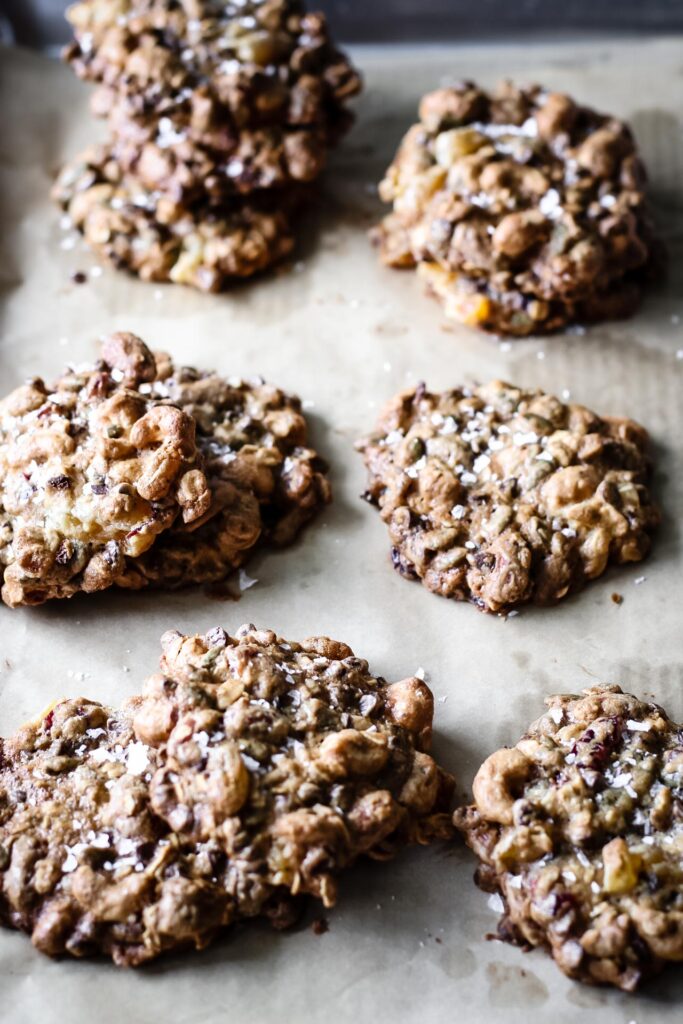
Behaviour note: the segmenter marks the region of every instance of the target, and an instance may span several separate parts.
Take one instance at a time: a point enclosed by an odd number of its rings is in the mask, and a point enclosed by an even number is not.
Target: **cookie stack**
[[[250,276],[287,255],[294,245],[290,218],[325,165],[328,152],[352,121],[344,102],[360,90],[360,78],[345,56],[331,44],[324,15],[306,14],[299,0],[236,0],[226,3],[209,0],[83,0],[68,9],[76,37],[65,55],[79,76],[98,85],[91,104],[96,115],[107,118],[110,133],[106,143],[92,148],[63,169],[53,194],[96,253],[147,280],[177,282],[216,292],[232,279]]]
[[[600,320],[631,315],[638,304],[644,282],[662,266],[661,248],[654,238],[646,203],[645,174],[629,127],[620,120],[584,107],[565,95],[505,82],[490,94],[469,82],[428,93],[420,102],[420,121],[409,129],[380,186],[380,197],[394,206],[375,234],[385,263],[399,267],[415,267],[443,304],[447,317],[500,334],[523,335],[556,330],[571,322]]]

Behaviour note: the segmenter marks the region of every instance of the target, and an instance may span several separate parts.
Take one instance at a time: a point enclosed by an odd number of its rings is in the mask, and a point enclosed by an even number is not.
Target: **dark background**
[[[544,36],[601,30],[617,34],[640,32],[683,32],[683,0],[309,0],[310,9],[322,9],[327,13],[337,38],[347,42],[375,41],[382,42],[438,41],[444,42],[509,37]],[[66,0],[0,0],[0,21],[4,20],[4,36],[25,44],[39,47],[56,46],[68,38],[68,29],[62,18]]]
[[[610,30],[621,33],[642,31],[653,32],[683,31],[683,0],[325,0],[321,0],[316,6],[326,11],[337,36],[347,41],[408,41],[412,40],[453,42],[460,38],[488,38],[511,34],[519,36],[530,33],[548,35],[558,31]]]

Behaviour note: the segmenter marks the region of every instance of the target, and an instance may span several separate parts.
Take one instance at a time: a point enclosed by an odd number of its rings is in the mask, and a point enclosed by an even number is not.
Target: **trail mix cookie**
[[[212,0],[185,0],[171,5],[163,0],[84,0],[68,9],[77,38],[66,54],[79,75],[100,85],[93,99],[93,112],[107,119],[110,131],[106,144],[67,165],[54,193],[97,253],[147,280],[173,281],[212,291],[267,268],[288,254],[294,246],[289,217],[325,167],[327,153],[352,122],[344,102],[361,88],[359,78],[347,59],[331,44],[323,15],[307,14],[297,0],[273,0],[220,4]]]
[[[647,487],[650,471],[647,433],[631,420],[599,416],[579,404],[565,403],[539,390],[526,390],[496,381],[485,385],[434,393],[421,386],[401,393],[386,405],[374,435],[359,443],[370,476],[366,498],[377,506],[389,528],[394,566],[404,577],[421,580],[427,588],[446,597],[471,601],[484,611],[499,612],[526,601],[555,602],[603,573],[609,564],[637,561],[646,555],[659,514]]]
[[[380,196],[394,208],[374,236],[380,242],[383,261],[393,266],[415,266],[443,303],[447,316],[486,330],[515,335],[556,330],[573,321],[630,316],[639,301],[643,284],[661,263],[661,251],[654,238],[646,203],[646,174],[627,124],[582,106],[563,94],[504,82],[490,95],[469,82],[427,94],[420,103],[420,122],[409,129],[380,187]]]
[[[473,782],[474,805],[456,811],[455,821],[481,862],[476,881],[482,888],[502,894],[505,908],[499,936],[526,945],[546,947],[565,974],[584,982],[608,984],[630,991],[669,962],[683,961],[683,731],[656,704],[643,702],[613,686],[584,689],[583,696],[559,695],[547,698],[549,709],[514,747],[501,749],[486,759]]]
[[[172,5],[164,0],[84,0],[69,7],[68,16],[76,35],[65,56],[80,77],[104,85],[95,100],[96,112],[107,112],[116,98],[128,118],[143,122],[153,115],[169,117],[175,130],[186,132],[193,141],[203,142],[218,137],[223,139],[241,129],[273,125],[295,131],[321,127],[332,141],[350,121],[345,102],[360,90],[360,78],[346,56],[331,42],[325,17],[319,13],[307,13],[299,0],[251,0],[225,3],[214,0],[188,0]]]
[[[63,168],[53,188],[53,195],[92,249],[117,267],[131,272],[148,281],[171,281],[209,292],[219,292],[235,279],[244,278],[264,270],[290,253],[294,244],[287,210],[293,199],[277,203],[266,196],[233,200],[230,205],[206,206],[187,206],[144,189],[135,179],[125,175],[107,147],[94,147]]]
[[[307,444],[307,430],[298,400],[260,381],[227,380],[189,368],[175,368],[166,354],[153,355],[137,336],[117,333],[103,343],[101,360],[93,366],[72,368],[50,388],[38,378],[19,388],[0,403],[0,521],[2,532],[0,563],[4,571],[3,600],[12,607],[116,586],[135,589],[149,585],[173,587],[225,578],[261,539],[280,545],[291,541],[306,521],[331,497],[323,462]]]
[[[425,843],[450,834],[449,806],[453,780],[428,756],[434,701],[425,683],[413,677],[388,685],[344,644],[320,636],[301,643],[286,642],[273,632],[244,625],[233,638],[219,627],[202,636],[163,635],[161,671],[118,711],[82,698],[62,701],[0,745],[0,919],[30,934],[35,947],[48,955],[109,955],[119,965],[138,965],[172,949],[205,947],[226,925],[262,915],[281,928],[294,920],[296,898],[311,894],[329,908],[336,902],[338,874],[362,854],[382,860],[410,841]]]

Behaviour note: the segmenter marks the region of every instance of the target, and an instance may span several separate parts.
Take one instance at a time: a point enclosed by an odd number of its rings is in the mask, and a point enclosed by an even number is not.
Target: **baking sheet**
[[[109,704],[137,691],[144,677],[156,669],[160,633],[172,626],[187,632],[251,621],[295,639],[322,632],[345,641],[390,680],[423,667],[436,696],[436,754],[466,789],[483,757],[504,743],[513,743],[542,708],[543,695],[607,681],[655,698],[683,721],[680,516],[682,504],[683,262],[683,75],[680,40],[486,47],[357,49],[354,55],[367,76],[356,128],[337,154],[292,269],[215,298],[172,286],[145,285],[109,270],[91,277],[94,260],[60,226],[46,195],[54,169],[102,130],[87,116],[87,89],[55,62],[19,51],[0,51],[0,282],[4,321],[0,344],[0,385],[3,393],[37,372],[50,379],[65,362],[92,359],[98,334],[128,328],[184,361],[234,374],[258,374],[303,396],[312,419],[315,444],[331,460],[335,500],[293,549],[257,555],[247,570],[260,581],[236,603],[217,602],[198,589],[169,595],[110,593],[32,609],[0,610],[0,734],[7,734],[57,695],[85,694]],[[673,258],[670,277],[633,320],[552,339],[501,342],[459,327],[444,328],[437,303],[424,296],[415,276],[380,267],[364,233],[381,209],[372,188],[414,115],[418,96],[449,75],[492,83],[503,75],[543,82],[631,120],[649,163],[658,215]],[[471,881],[475,860],[457,843],[451,850],[411,850],[390,865],[360,865],[343,880],[339,907],[328,915],[330,931],[317,937],[308,926],[284,936],[257,925],[234,932],[203,953],[177,956],[136,972],[118,970],[103,962],[49,962],[17,933],[0,930],[0,1018],[8,1024],[194,1022],[406,1021],[528,1024],[533,1021],[576,1022],[599,1009],[601,1024],[663,1024],[681,1020],[682,971],[672,968],[637,997],[580,986],[566,979],[541,951],[528,954],[485,938],[497,916]],[[666,521],[648,562],[613,572],[553,610],[526,609],[507,621],[437,597],[391,572],[386,531],[375,511],[358,499],[365,475],[352,441],[372,427],[378,406],[400,388],[423,378],[434,388],[496,376],[561,391],[605,413],[631,415],[646,424],[655,438]],[[69,279],[76,269],[89,273],[86,285]],[[619,608],[610,599],[615,589],[625,597]]]

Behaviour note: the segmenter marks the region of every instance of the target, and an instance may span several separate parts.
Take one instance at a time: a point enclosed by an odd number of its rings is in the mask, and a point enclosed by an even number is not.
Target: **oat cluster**
[[[251,276],[285,256],[294,246],[290,216],[305,198],[306,188],[321,174],[329,151],[351,123],[346,100],[360,89],[360,79],[348,60],[331,42],[324,15],[307,13],[299,0],[250,0],[224,3],[213,0],[81,0],[67,10],[76,36],[65,55],[79,76],[97,85],[92,101],[93,112],[107,119],[110,134],[104,145],[90,149],[64,168],[54,188],[55,197],[95,251],[146,280],[179,282],[207,291],[218,291],[235,278]]]
[[[362,855],[383,859],[408,842],[426,842],[451,833],[449,806],[453,780],[429,756],[434,698],[423,681],[413,677],[391,684],[375,677],[347,645],[320,636],[300,643],[287,642],[273,632],[244,625],[233,638],[219,627],[200,637],[165,633],[160,674],[150,677],[141,693],[116,710],[83,698],[61,701],[0,746],[0,920],[28,933],[37,948],[50,955],[107,955],[120,965],[137,965],[171,949],[206,946],[221,929],[241,919],[264,916],[281,928],[296,918],[296,897],[309,894],[331,907],[336,899],[338,873]]]
[[[505,903],[500,935],[526,945],[547,947],[560,968],[571,977],[593,983],[611,984],[630,992],[667,962],[683,961],[683,731],[656,704],[643,702],[613,686],[585,689],[582,696],[562,695],[547,698],[549,709],[514,747],[500,749],[486,760],[473,781],[474,805],[456,811],[455,821],[481,862],[477,880],[484,889],[501,894]]]
[[[647,488],[650,471],[647,433],[632,420],[603,417],[578,404],[566,403],[539,390],[524,390],[496,380],[486,385],[433,393],[423,385],[397,395],[383,411],[376,432],[359,444],[368,470],[367,499],[376,504],[389,529],[394,566],[406,578],[420,579],[427,588],[445,597],[470,601],[486,612],[504,612],[526,601],[551,604],[602,574],[610,563],[638,562],[647,552],[660,515]]]
[[[331,496],[323,461],[310,446],[299,400],[259,380],[247,381],[175,366],[165,353],[153,354],[138,337],[121,332],[106,339],[96,365],[70,368],[51,388],[37,377],[0,401],[0,564],[4,574],[2,597],[7,605],[38,604],[50,599],[115,587],[174,587],[222,580],[245,560],[258,542],[286,545]]]
[[[409,129],[380,187],[380,195],[393,209],[376,232],[383,260],[391,266],[416,268],[443,305],[447,317],[496,333],[518,335],[557,330],[569,323],[627,316],[635,310],[646,278],[656,272],[662,260],[646,209],[645,172],[628,126],[614,117],[599,114],[562,94],[503,83],[490,95],[469,81],[425,95],[419,107],[420,122]]]

